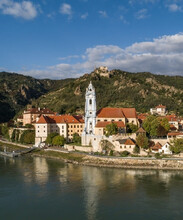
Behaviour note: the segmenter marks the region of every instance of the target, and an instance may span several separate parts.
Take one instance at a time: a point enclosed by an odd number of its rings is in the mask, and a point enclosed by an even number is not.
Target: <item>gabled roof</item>
[[[137,131],[136,133],[146,133],[146,132],[141,126]]]
[[[152,147],[150,148],[153,150],[157,150],[157,151],[162,148],[162,145],[158,142]]]
[[[137,118],[137,116],[135,108],[101,108],[97,113],[97,117],[100,118],[125,118],[123,117],[130,118]]]
[[[135,141],[133,139],[129,138],[127,139],[119,139],[115,140],[117,141],[121,144],[128,145],[135,145]]]
[[[51,116],[44,116],[42,115],[38,121],[37,124],[43,124],[45,123],[49,124],[56,123],[83,123],[83,122],[80,118],[80,120],[71,115],[63,115],[55,116],[57,115]]]
[[[106,127],[106,125],[113,123],[117,125],[118,129],[119,128],[123,127],[124,129],[125,125],[124,122],[120,121],[114,122],[116,121],[112,122],[108,122],[104,121],[105,122],[96,122],[98,123],[94,126],[96,127],[100,128],[98,127],[102,128]]]

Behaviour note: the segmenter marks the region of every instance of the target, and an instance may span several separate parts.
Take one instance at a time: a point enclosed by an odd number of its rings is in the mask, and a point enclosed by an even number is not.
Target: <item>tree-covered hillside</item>
[[[97,104],[97,109],[108,106],[111,107],[134,107],[140,112],[145,112],[150,110],[150,108],[154,107],[159,104],[163,104],[167,106],[168,110],[183,115],[183,77],[179,76],[172,76],[156,75],[149,73],[130,73],[119,70],[113,70],[108,73],[109,77],[105,77],[100,75],[99,73],[93,72],[90,74],[86,74],[79,78],[69,83],[58,90],[51,92],[40,97],[36,102],[42,107],[46,106],[57,112],[62,113],[67,113],[84,112],[85,92],[88,85],[91,80],[96,90]]]
[[[169,111],[173,111],[183,116],[183,77],[179,76],[172,76],[156,75],[149,73],[131,73],[119,70],[112,70],[105,77],[95,71],[90,74],[86,74],[81,77],[76,79],[54,80],[44,79],[46,80],[40,80],[27,76],[16,74],[2,72],[0,75],[0,122],[4,122],[14,117],[17,112],[24,108],[27,104],[31,104],[42,107],[47,107],[59,113],[84,113],[85,97],[85,92],[91,80],[96,90],[97,102],[97,109],[104,107],[135,107],[139,113],[149,111],[150,108],[160,104],[166,105]]]
[[[72,81],[74,79],[58,80],[51,80],[47,79],[41,80],[35,79],[31,77],[18,74],[14,73],[0,72],[0,122],[6,122],[15,116],[15,114],[23,108],[28,104],[30,104],[33,100],[38,98],[42,95],[48,93],[49,91],[53,91],[58,89],[65,85],[68,82]]]

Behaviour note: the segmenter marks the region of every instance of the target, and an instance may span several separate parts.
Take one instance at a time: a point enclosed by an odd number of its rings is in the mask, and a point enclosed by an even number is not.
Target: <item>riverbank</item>
[[[66,163],[70,163],[85,166],[107,167],[115,168],[136,169],[143,169],[174,170],[183,170],[183,158],[166,158],[160,159],[150,158],[140,157],[142,158],[116,157],[110,157],[100,156],[90,155],[82,153],[76,152],[58,152],[58,150],[50,149],[49,151],[47,150],[40,150],[29,154],[33,157],[42,157],[61,160]],[[16,143],[8,143],[8,144],[0,141],[0,145],[4,144],[5,145],[12,150],[18,149],[27,147],[24,145],[23,147],[15,144]]]
[[[51,151],[47,152],[43,151],[39,151],[32,154],[32,156],[36,156],[54,159],[59,159],[65,162],[66,163],[70,163],[85,166],[106,167],[114,168],[133,169],[146,169],[151,170],[149,169],[160,170],[183,170],[183,158],[179,159],[165,159],[139,158],[141,159],[133,158],[124,158],[106,157],[108,158],[95,156],[86,155],[78,153],[70,153],[68,154]]]

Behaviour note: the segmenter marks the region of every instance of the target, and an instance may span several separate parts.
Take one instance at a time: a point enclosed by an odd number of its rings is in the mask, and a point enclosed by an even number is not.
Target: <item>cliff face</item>
[[[17,74],[5,73],[0,73],[0,122],[7,121],[15,116],[15,114],[25,107],[28,103],[37,106],[50,108],[50,109],[59,113],[84,113],[85,99],[85,92],[91,80],[96,90],[97,102],[97,109],[104,107],[135,107],[140,112],[144,112],[149,111],[150,108],[160,104],[166,105],[169,111],[173,111],[183,116],[183,77],[179,76],[172,76],[156,75],[149,73],[131,73],[119,70],[113,70],[111,71],[107,71],[107,76],[99,71],[94,71],[90,74],[86,74],[76,79],[54,80],[44,79],[46,80],[40,80],[30,77]]]

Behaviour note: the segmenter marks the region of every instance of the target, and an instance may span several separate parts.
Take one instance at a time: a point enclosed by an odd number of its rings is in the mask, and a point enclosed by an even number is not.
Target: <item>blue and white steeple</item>
[[[96,123],[96,100],[95,89],[92,84],[91,81],[90,83],[87,89],[86,88],[85,101],[85,124],[84,133],[87,134],[94,134],[94,130]]]

